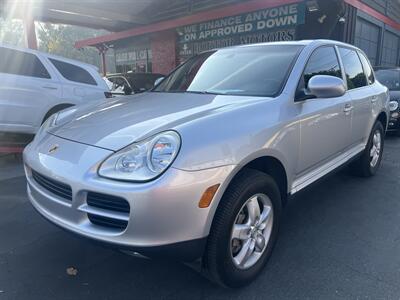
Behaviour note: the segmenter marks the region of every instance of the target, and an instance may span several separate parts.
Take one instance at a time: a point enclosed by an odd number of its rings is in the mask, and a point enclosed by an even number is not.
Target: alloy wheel
[[[370,151],[370,165],[373,169],[376,166],[379,160],[381,154],[382,138],[381,132],[378,130],[377,129],[374,133],[372,141],[372,143]]]
[[[241,269],[247,269],[255,265],[264,253],[269,241],[271,235],[273,224],[273,207],[270,198],[264,194],[256,194],[248,199],[241,208],[235,219],[231,234],[231,256],[235,266]]]

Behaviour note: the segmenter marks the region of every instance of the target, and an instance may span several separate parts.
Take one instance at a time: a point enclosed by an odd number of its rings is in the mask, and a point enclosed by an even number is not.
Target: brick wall
[[[175,68],[177,63],[176,35],[176,31],[173,30],[169,31],[160,32],[156,33],[151,36],[152,63],[152,72],[155,73],[167,74]]]

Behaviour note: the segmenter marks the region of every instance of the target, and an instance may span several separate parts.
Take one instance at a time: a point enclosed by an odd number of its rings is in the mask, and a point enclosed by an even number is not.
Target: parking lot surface
[[[400,138],[388,137],[381,169],[375,178],[367,179],[353,177],[344,171],[331,175],[315,185],[300,193],[291,200],[285,211],[279,240],[266,270],[252,285],[239,290],[224,289],[214,285],[186,266],[176,262],[139,259],[99,246],[61,230],[46,221],[34,211],[27,199],[21,161],[12,157],[0,157],[0,299],[186,299],[396,299],[400,297]]]

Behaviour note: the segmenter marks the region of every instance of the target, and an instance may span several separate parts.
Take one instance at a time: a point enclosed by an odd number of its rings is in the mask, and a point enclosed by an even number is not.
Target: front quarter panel
[[[298,155],[299,135],[299,123],[285,120],[293,120],[296,113],[293,106],[288,106],[287,95],[283,94],[279,97],[272,99],[262,99],[246,105],[233,108],[181,125],[176,129],[182,135],[182,144],[180,152],[172,167],[188,171],[195,171],[229,165],[236,165],[238,170],[249,162],[259,157],[270,156],[279,160],[284,165],[290,183]]]

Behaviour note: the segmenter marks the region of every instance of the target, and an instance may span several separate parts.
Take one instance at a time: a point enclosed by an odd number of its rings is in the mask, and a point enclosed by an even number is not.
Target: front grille
[[[53,194],[60,197],[70,201],[72,201],[72,190],[70,186],[66,184],[56,181],[46,176],[42,175],[37,172],[33,170],[32,171],[32,176],[36,183]]]
[[[127,227],[128,221],[120,220],[111,218],[88,213],[88,218],[90,222],[96,225],[106,227],[118,229],[123,230]]]
[[[129,216],[130,209],[130,205],[124,198],[104,194],[93,192],[88,192],[86,202],[89,207],[97,208],[109,211],[110,212],[123,213]],[[101,226],[121,229],[125,229],[127,225],[128,221],[114,218],[108,216],[106,217],[94,214],[94,212],[88,213],[88,218],[93,224]]]
[[[124,199],[119,197],[103,194],[92,192],[88,192],[87,197],[87,204],[94,207],[118,212],[129,213],[130,211],[130,207],[128,202]]]

